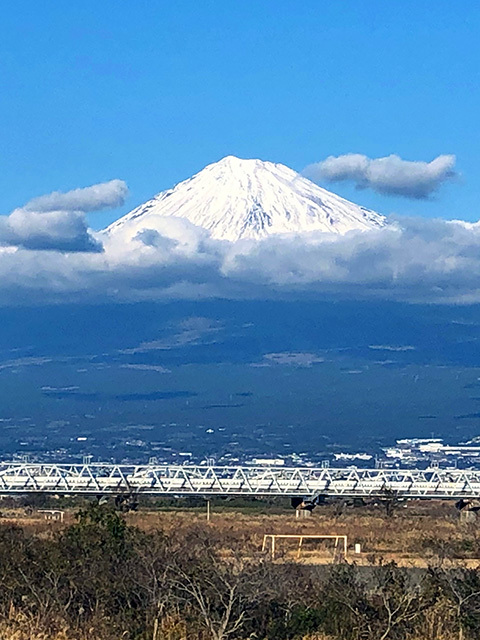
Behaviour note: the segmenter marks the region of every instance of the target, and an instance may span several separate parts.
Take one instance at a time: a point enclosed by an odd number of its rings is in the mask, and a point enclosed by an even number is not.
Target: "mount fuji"
[[[385,226],[385,218],[379,214],[350,202],[320,187],[286,166],[256,159],[240,159],[231,155],[209,165],[192,177],[161,193],[110,225],[104,232],[109,236],[130,239],[147,230],[161,231],[161,221],[166,217],[182,218],[208,231],[212,238],[234,242],[241,239],[259,240],[273,234],[286,234],[316,231],[341,234],[354,230],[368,230]]]

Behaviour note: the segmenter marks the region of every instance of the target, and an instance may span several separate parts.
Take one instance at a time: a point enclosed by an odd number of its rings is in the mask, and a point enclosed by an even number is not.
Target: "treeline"
[[[168,535],[159,531],[147,532],[128,526],[119,514],[104,506],[92,505],[78,514],[78,522],[54,535],[28,535],[21,527],[0,525],[0,638],[59,638],[179,640],[301,639],[382,640],[447,640],[480,638],[480,572],[475,569],[460,568],[452,569],[432,568],[427,571],[409,570],[390,564],[372,567],[357,567],[353,565],[307,566],[288,562],[272,563],[265,557],[236,553],[222,533],[207,525],[193,525]]]

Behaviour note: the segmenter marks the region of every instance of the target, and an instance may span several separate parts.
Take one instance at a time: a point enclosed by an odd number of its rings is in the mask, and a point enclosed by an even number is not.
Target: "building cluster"
[[[455,466],[460,463],[464,466],[473,465],[478,465],[480,461],[480,443],[473,441],[466,443],[453,445],[445,444],[442,438],[413,438],[397,440],[394,446],[386,447],[382,450],[387,461],[400,463],[403,466],[416,466],[432,462],[439,464],[444,464],[450,466]]]

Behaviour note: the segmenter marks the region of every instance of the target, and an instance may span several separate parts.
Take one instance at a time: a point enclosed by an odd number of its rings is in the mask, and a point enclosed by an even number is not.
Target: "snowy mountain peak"
[[[229,156],[209,165],[192,177],[161,193],[109,226],[105,231],[111,235],[122,234],[132,238],[142,231],[159,229],[162,219],[166,217],[185,218],[195,225],[206,228],[214,239],[233,241],[245,238],[260,239],[272,234],[300,233],[312,231],[319,231],[342,234],[352,230],[366,230],[384,226],[385,218],[377,213],[354,204],[318,186],[286,166],[255,159],[240,159],[234,156]]]

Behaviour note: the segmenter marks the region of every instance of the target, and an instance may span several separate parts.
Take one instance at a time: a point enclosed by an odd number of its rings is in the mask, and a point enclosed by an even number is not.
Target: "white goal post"
[[[276,546],[276,541],[279,539],[298,539],[297,558],[300,558],[303,542],[306,539],[322,540],[326,539],[335,541],[334,552],[338,552],[340,544],[340,549],[343,553],[343,558],[347,560],[347,550],[348,548],[347,535],[328,535],[294,534],[265,534],[263,539],[262,552],[266,550],[269,543],[270,543],[270,551],[272,560],[275,560]]]

